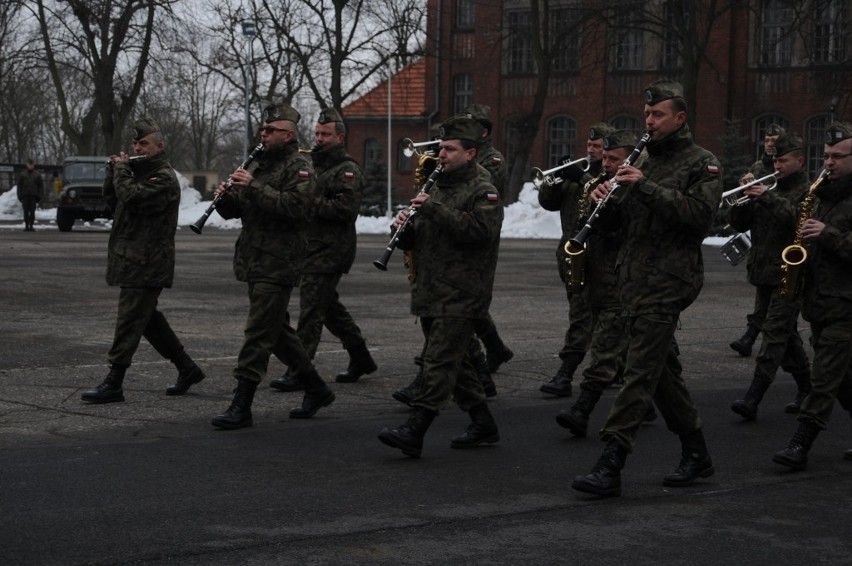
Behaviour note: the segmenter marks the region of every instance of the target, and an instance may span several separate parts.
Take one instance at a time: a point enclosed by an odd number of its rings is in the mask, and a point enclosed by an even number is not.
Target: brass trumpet
[[[574,165],[578,165],[582,162],[586,162],[581,168],[583,172],[588,171],[591,162],[587,156],[563,164],[545,171],[538,168],[533,168],[533,184],[538,188],[545,184],[552,186],[560,183],[564,180],[562,178],[554,175],[558,171]]]
[[[421,155],[421,151],[417,148],[433,145],[440,143],[440,140],[434,140],[423,142],[419,142],[415,143],[409,138],[405,138],[402,142],[404,156],[409,158],[415,155]]]
[[[777,185],[777,181],[778,171],[771,174],[743,184],[733,189],[723,192],[722,197],[723,204],[731,207],[740,205],[749,201],[752,197],[746,195],[738,196],[747,189],[755,185],[760,185],[765,184],[771,181],[771,185],[767,186],[767,190],[773,190]]]

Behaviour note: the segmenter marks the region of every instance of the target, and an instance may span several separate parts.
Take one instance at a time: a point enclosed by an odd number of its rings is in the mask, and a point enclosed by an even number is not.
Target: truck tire
[[[57,213],[56,220],[59,231],[63,232],[67,232],[71,231],[75,220],[74,216],[68,211],[61,208],[57,208]]]

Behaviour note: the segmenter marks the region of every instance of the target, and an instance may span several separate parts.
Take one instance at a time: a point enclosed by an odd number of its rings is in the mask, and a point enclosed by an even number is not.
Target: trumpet
[[[409,138],[405,138],[402,142],[404,156],[409,158],[415,155],[421,155],[421,151],[416,148],[423,147],[434,145],[440,143],[440,140],[434,140],[423,142],[419,142],[415,143]]]
[[[723,204],[733,207],[746,203],[752,198],[748,195],[744,195],[740,196],[745,190],[755,185],[760,185],[765,184],[771,181],[771,185],[767,186],[767,190],[773,190],[777,185],[777,180],[778,172],[773,172],[772,174],[759,178],[743,184],[733,189],[723,192],[722,197]]]
[[[564,180],[560,177],[553,175],[556,172],[571,166],[578,165],[582,162],[586,162],[581,167],[582,171],[588,171],[591,163],[587,156],[563,164],[545,171],[538,168],[533,168],[533,183],[537,188],[545,184],[552,186],[560,183]]]

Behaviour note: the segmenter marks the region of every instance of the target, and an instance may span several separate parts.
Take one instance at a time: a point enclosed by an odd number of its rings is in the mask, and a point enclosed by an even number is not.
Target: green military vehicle
[[[103,194],[102,187],[107,171],[109,158],[94,156],[71,156],[64,159],[62,177],[63,187],[57,208],[56,221],[59,230],[65,232],[70,231],[77,219],[92,221],[97,218],[112,219],[112,211],[107,204]]]

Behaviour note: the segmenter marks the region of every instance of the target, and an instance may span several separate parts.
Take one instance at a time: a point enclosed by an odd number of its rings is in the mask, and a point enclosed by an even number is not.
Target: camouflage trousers
[[[762,327],[763,334],[760,349],[757,355],[754,376],[765,381],[773,381],[779,367],[794,375],[807,375],[810,371],[810,364],[797,328],[800,306],[798,301],[788,301],[780,298],[780,289],[776,287],[770,287],[771,291],[768,308]]]
[[[766,286],[756,286],[755,293],[755,298],[753,311],[747,315],[747,325],[755,327],[762,331],[763,323],[766,317],[772,295],[773,288]]]
[[[323,326],[339,339],[346,350],[364,343],[360,329],[346,308],[340,301],[336,289],[342,274],[324,273],[314,273],[312,274],[303,274],[300,289],[300,310],[297,333],[309,358],[313,359],[321,338]]]
[[[248,285],[248,291],[250,306],[244,332],[244,341],[239,353],[236,367],[233,372],[234,378],[260,382],[266,375],[271,354],[275,355],[286,364],[297,377],[310,370],[313,366],[295,331],[289,324],[289,315],[287,311],[293,287],[266,282],[255,282]]]
[[[665,420],[668,429],[679,436],[701,428],[700,418],[682,377],[682,367],[678,358],[679,352],[674,335],[678,322],[678,314],[648,314],[628,318],[628,348],[623,386],[615,400],[601,434],[603,441],[615,440],[632,450],[639,429],[649,408],[653,402]]]
[[[852,415],[852,321],[842,321],[826,325],[811,324],[812,334],[811,340],[814,351],[814,358],[811,379],[812,389],[801,405],[799,420],[813,422],[823,429],[827,427],[836,398],[842,407]]]
[[[620,305],[613,305],[602,308],[592,308],[592,317],[595,323],[589,348],[589,362],[582,375],[581,389],[596,393],[601,393],[615,381],[616,377],[623,371],[628,343],[627,336],[628,320]]]
[[[183,346],[177,337],[163,314],[157,308],[158,298],[163,289],[159,287],[121,287],[119,296],[118,309],[113,343],[107,357],[109,364],[126,367],[130,366],[134,355],[143,336],[160,355],[167,359],[172,360],[183,350]]]
[[[564,344],[559,353],[560,360],[577,356],[581,361],[590,345],[593,324],[592,313],[588,298],[588,293],[585,286],[581,292],[572,292],[566,287],[569,309],[569,326],[565,334]]]
[[[412,406],[420,406],[433,411],[440,411],[452,398],[464,412],[486,400],[483,387],[478,378],[471,354],[471,342],[475,340],[474,331],[476,321],[472,319],[434,318],[420,318],[425,340],[422,356],[423,384],[418,394],[412,401]]]

